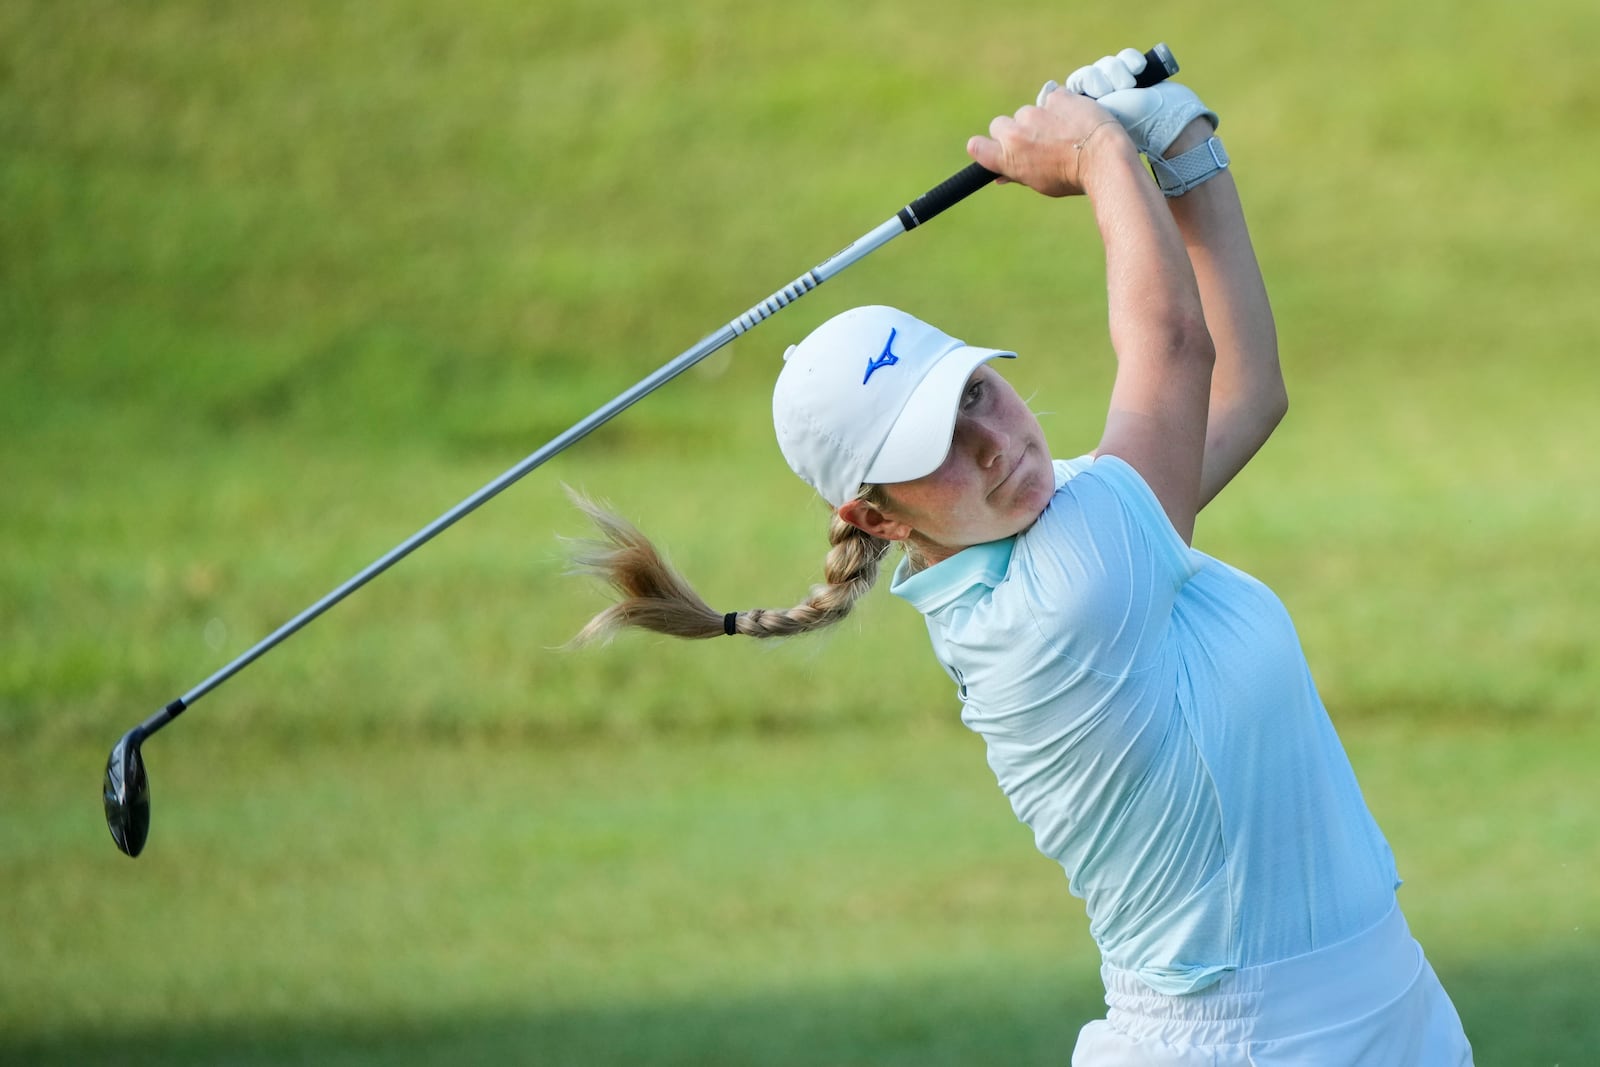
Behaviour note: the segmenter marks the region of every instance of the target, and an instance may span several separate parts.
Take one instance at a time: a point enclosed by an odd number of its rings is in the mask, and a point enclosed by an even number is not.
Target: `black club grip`
[[[897,214],[902,224],[907,231],[925,222],[992,182],[998,175],[976,163],[972,163],[903,207]],[[1179,65],[1168,45],[1161,43],[1145,52],[1146,65],[1136,78],[1136,88],[1147,88],[1167,79],[1178,72]]]

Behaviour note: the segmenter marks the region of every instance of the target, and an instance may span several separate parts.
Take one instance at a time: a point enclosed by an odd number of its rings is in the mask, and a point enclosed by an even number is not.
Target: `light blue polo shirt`
[[[963,722],[986,740],[989,763],[1018,817],[1033,830],[1038,849],[1063,865],[1073,893],[1085,900],[1093,935],[1108,965],[1136,973],[1157,992],[1179,995],[1211,985],[1223,971],[1272,962],[1325,947],[1364,931],[1390,912],[1399,881],[1391,851],[1367,809],[1348,760],[1315,689],[1296,632],[1282,603],[1261,582],[1184,544],[1143,479],[1123,460],[1109,456],[1056,462],[1057,491],[1036,524],[1015,538],[973,547],[917,574],[899,566],[890,589],[924,613],[935,653],[960,688]]]

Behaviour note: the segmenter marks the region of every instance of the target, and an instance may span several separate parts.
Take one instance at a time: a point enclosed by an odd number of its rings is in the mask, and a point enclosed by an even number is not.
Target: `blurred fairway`
[[[219,691],[147,747],[156,805],[148,853],[130,864],[106,838],[95,789],[118,735],[537,446],[961,166],[964,139],[1084,58],[1166,39],[1222,122],[1276,307],[1294,410],[1272,444],[1201,519],[1196,544],[1265,578],[1293,610],[1324,695],[1408,880],[1401,897],[1487,1064],[1587,1063],[1600,1043],[1591,997],[1600,984],[1600,717],[1600,453],[1595,172],[1600,93],[1587,64],[1550,60],[1600,39],[1593,3],[1253,6],[1229,14],[1166,2],[1100,14],[1040,4],[764,9],[754,5],[80,3],[0,6],[0,936],[0,1063],[1061,1063],[1100,995],[1081,907],[1008,813],[913,613],[882,593],[834,634],[776,645],[624,639],[606,650],[558,651],[602,598],[564,573],[559,535],[582,535],[560,482],[606,497],[660,540],[717,606],[789,605],[821,571],[825,514],[771,443],[768,397],[782,347],[845,306],[897,302],[968,338],[1021,351],[1012,373],[1064,456],[1093,446],[1110,377],[1100,258],[1085,206],[992,189],[874,255],[554,461]]]

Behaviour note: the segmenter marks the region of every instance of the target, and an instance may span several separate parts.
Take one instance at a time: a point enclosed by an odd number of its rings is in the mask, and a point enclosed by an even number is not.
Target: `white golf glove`
[[[1066,79],[1065,90],[1094,98],[1115,117],[1128,133],[1138,149],[1149,158],[1159,159],[1194,118],[1204,116],[1215,129],[1219,123],[1218,116],[1204,105],[1192,90],[1176,82],[1164,81],[1150,88],[1135,88],[1135,78],[1146,66],[1145,56],[1135,49],[1128,48],[1073,71]],[[1049,80],[1040,91],[1037,102],[1041,107],[1049,93],[1061,87]]]

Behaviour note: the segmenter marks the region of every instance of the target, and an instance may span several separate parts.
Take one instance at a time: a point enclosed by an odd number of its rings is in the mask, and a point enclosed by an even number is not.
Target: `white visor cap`
[[[971,347],[903,311],[884,306],[865,306],[849,310],[823,323],[799,344],[789,348],[773,394],[774,423],[779,446],[790,468],[835,508],[855,497],[863,483],[885,484],[915,480],[938,469],[949,452],[960,401],[973,370],[995,357],[1015,358],[1014,352]]]

